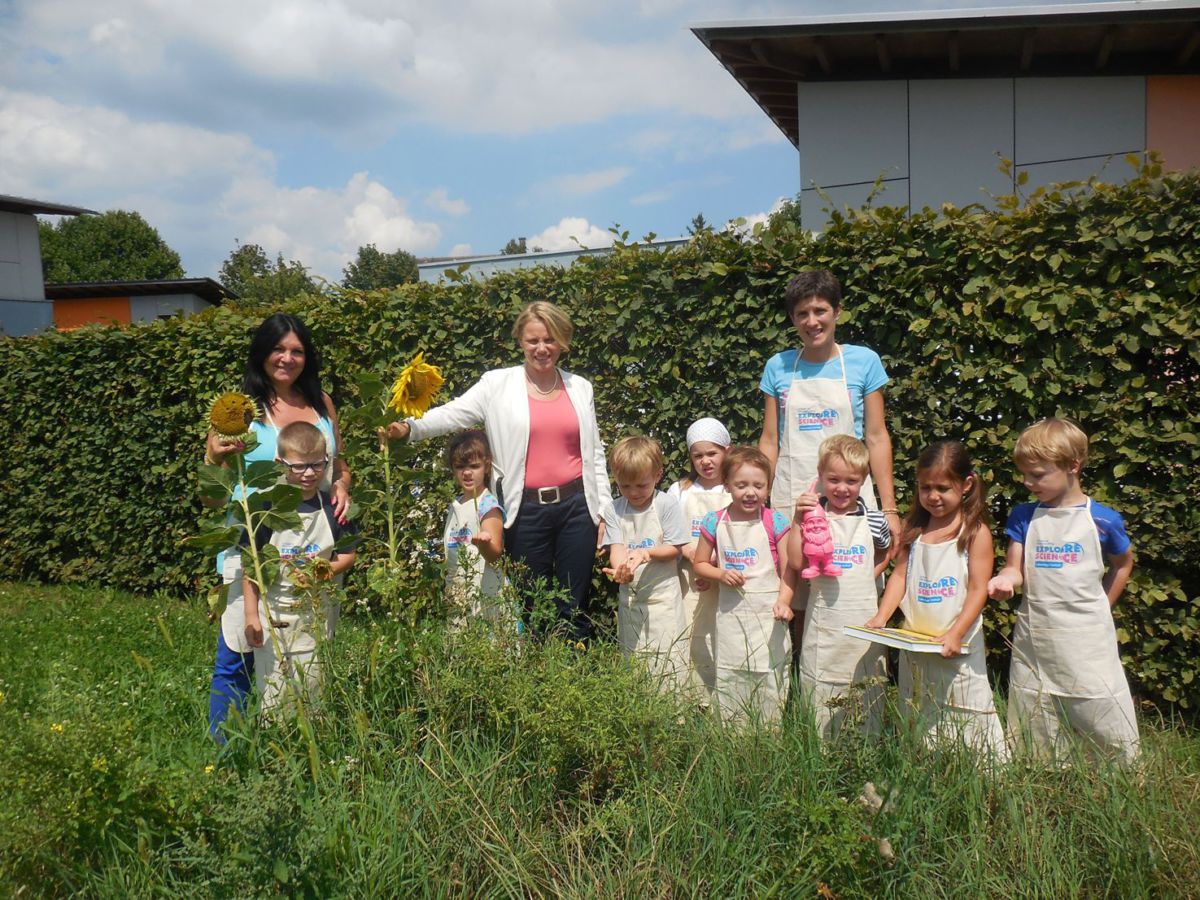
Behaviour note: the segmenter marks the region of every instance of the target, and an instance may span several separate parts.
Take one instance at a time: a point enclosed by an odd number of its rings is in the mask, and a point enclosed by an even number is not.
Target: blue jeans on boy
[[[240,712],[244,712],[254,676],[254,652],[242,654],[228,647],[218,627],[218,643],[210,690],[209,723],[209,732],[214,741],[221,746],[225,743],[222,727],[232,706]]]

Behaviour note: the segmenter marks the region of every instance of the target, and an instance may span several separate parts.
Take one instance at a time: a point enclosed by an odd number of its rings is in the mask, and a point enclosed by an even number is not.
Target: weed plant
[[[208,740],[204,722],[213,638],[199,607],[90,589],[0,586],[0,766],[5,784],[0,812],[0,892],[23,896],[382,896],[879,897],[898,896],[1179,897],[1200,895],[1200,739],[1177,722],[1144,722],[1144,761],[1130,772],[1082,759],[1059,771],[1013,763],[990,774],[965,750],[925,751],[895,725],[879,743],[850,737],[823,748],[802,714],[791,709],[782,728],[728,731],[695,706],[671,697],[605,641],[582,650],[549,636],[537,641],[472,628],[456,633],[431,620],[345,618],[328,660],[325,694],[310,714],[311,743],[294,723],[235,722],[223,752]],[[884,802],[878,811],[861,798],[870,781]]]

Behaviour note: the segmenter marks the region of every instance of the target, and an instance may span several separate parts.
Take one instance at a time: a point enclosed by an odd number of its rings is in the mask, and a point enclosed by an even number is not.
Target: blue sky
[[[799,188],[797,153],[687,28],[705,22],[844,13],[989,6],[988,2],[765,2],[618,0],[605,4],[575,0],[465,0],[441,3],[390,0],[0,0],[0,192],[93,208],[138,210],[180,252],[189,276],[213,276],[237,241],[259,243],[334,281],[360,244],[405,249],[419,256],[496,252],[512,236],[549,249],[607,244],[614,223],[635,235],[679,236],[697,212],[716,225],[736,217],[760,217]]]

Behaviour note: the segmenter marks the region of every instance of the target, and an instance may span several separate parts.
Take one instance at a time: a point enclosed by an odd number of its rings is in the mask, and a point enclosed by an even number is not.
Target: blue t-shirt
[[[855,432],[858,438],[863,439],[864,397],[885,386],[890,380],[877,353],[866,347],[850,344],[840,345],[845,366],[845,378],[853,411]],[[789,349],[775,355],[766,364],[760,383],[760,390],[779,401],[785,399],[794,377],[842,379],[842,369],[838,355],[823,363],[810,363],[803,360],[797,361],[799,349]],[[779,422],[786,421],[781,402],[777,409]],[[779,430],[781,442],[783,429]]]
[[[1093,500],[1090,509],[1092,517],[1097,529],[1103,554],[1108,557],[1122,555],[1131,545],[1121,515],[1113,509]],[[1005,527],[1005,533],[1011,540],[1024,545],[1027,532],[1034,513],[1040,504],[1035,502],[1018,505],[1010,514]]]

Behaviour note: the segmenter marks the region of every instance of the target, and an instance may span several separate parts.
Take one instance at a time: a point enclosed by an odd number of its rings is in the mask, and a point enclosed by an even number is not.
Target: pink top
[[[557,397],[548,401],[529,396],[530,431],[526,457],[525,488],[535,488],[562,486],[582,476],[579,420],[565,390],[560,390]]]

